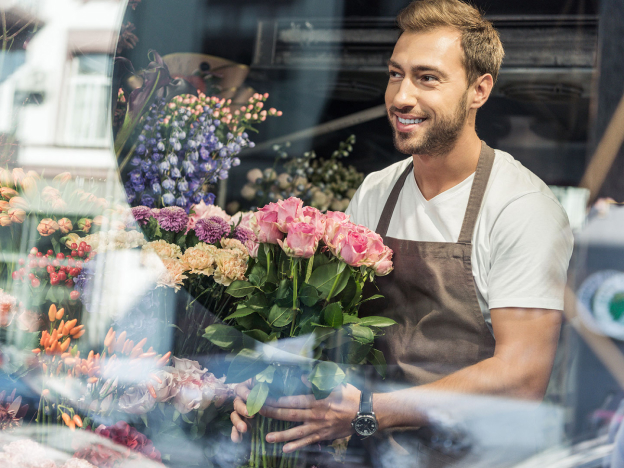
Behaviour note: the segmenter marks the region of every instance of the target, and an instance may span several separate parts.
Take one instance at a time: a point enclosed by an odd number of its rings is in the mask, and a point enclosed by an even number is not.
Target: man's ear
[[[488,99],[491,93],[494,83],[492,76],[488,73],[481,76],[476,79],[472,86],[474,94],[470,108],[473,109],[477,109],[483,106]]]

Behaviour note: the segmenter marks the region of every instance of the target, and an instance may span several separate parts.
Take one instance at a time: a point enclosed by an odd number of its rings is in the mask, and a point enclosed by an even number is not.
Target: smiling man
[[[395,320],[380,344],[388,360],[391,378],[413,385],[405,390],[373,394],[345,384],[326,399],[317,401],[311,396],[289,397],[269,402],[260,413],[270,417],[304,423],[288,431],[266,434],[267,442],[286,441],[285,452],[322,440],[342,438],[356,433],[367,436],[378,430],[428,425],[427,412],[420,395],[443,392],[501,396],[539,401],[544,395],[551,372],[559,334],[564,287],[573,240],[565,212],[544,183],[505,152],[492,149],[479,139],[475,127],[476,112],[487,102],[497,77],[504,53],[497,31],[476,9],[458,0],[422,0],[411,3],[397,18],[401,33],[388,64],[388,81],[385,103],[397,150],[411,156],[367,177],[347,209],[352,221],[376,230],[393,250],[394,272],[377,280],[383,299],[370,302],[371,314],[388,316]],[[247,389],[242,385],[232,418],[234,439],[246,430],[242,418]]]

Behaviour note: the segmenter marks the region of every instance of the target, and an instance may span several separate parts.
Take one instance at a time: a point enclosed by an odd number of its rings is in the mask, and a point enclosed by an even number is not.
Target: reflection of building
[[[16,164],[24,167],[40,169],[48,168],[48,172],[60,172],[67,169],[90,176],[103,176],[116,165],[113,155],[109,107],[110,97],[110,76],[118,26],[125,2],[118,0],[95,1],[61,0],[21,0],[0,3],[0,8],[20,13],[22,19],[31,17],[41,25],[25,48],[8,54],[12,64],[21,56],[23,63],[9,73],[0,85],[0,133],[14,135],[19,145]]]

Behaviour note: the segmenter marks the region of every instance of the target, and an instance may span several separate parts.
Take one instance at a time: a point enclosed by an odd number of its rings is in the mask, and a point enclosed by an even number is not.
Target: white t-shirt
[[[490,309],[508,307],[537,308],[562,310],[567,270],[573,247],[573,238],[566,213],[546,184],[507,153],[495,149],[495,159],[472,240],[472,268],[479,301],[486,323],[491,324]],[[419,241],[456,243],[458,239],[475,173],[459,184],[427,201],[423,196],[413,176],[408,176],[401,192],[386,235],[394,238]],[[351,221],[375,230],[386,202],[395,183],[411,161],[411,156],[380,171],[368,175],[353,198],[346,212],[351,216]]]

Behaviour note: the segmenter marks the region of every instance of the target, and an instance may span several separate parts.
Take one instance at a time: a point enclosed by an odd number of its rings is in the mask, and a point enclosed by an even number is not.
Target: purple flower
[[[163,193],[163,202],[165,205],[170,206],[174,204],[175,202],[175,198],[173,194],[169,193],[165,193],[164,195]]]
[[[234,234],[234,238],[238,240],[244,244],[246,242],[251,239],[254,239],[254,235],[252,231],[244,227],[240,226],[235,229]]]
[[[156,217],[159,223],[160,227],[166,230],[174,232],[180,232],[186,229],[189,218],[185,210],[179,207],[168,207],[160,210]]]
[[[147,224],[152,216],[151,209],[147,206],[136,206],[131,209],[133,216],[139,224],[139,225],[143,226]]]
[[[154,205],[155,200],[154,199],[151,195],[147,194],[144,193],[141,197],[141,202],[144,206],[153,207]]]
[[[230,226],[223,218],[216,216],[198,220],[195,225],[195,232],[198,238],[202,241],[211,244],[221,240],[224,236],[230,232]]]

